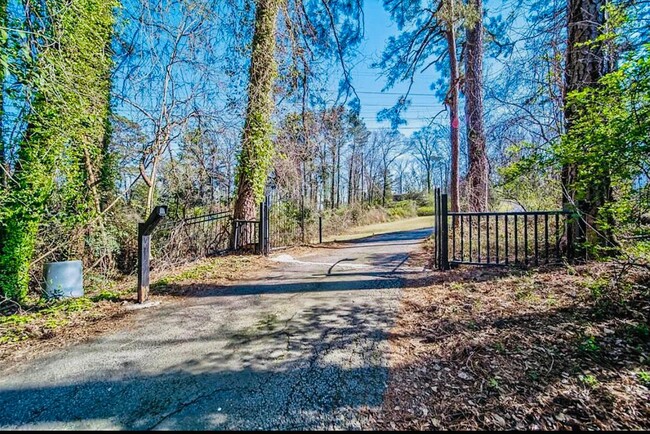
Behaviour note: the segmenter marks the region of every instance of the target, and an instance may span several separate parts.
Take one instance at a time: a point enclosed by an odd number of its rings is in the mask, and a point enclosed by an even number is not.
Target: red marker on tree
[[[455,117],[452,121],[451,126],[456,129],[459,128],[459,121],[458,117]]]

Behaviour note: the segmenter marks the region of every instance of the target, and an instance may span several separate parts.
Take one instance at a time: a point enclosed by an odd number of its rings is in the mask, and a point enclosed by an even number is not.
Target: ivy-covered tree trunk
[[[488,205],[488,198],[489,164],[487,158],[483,111],[483,78],[482,74],[483,52],[482,0],[471,0],[470,3],[477,19],[466,28],[465,69],[465,81],[464,85],[465,103],[465,111],[467,131],[469,168],[468,169],[468,197],[470,211],[481,212],[487,211]]]
[[[585,88],[598,86],[598,82],[606,73],[611,72],[612,64],[608,59],[604,49],[604,42],[598,39],[602,37],[608,14],[604,8],[608,0],[568,0],[568,37],[565,80],[565,95]],[[590,170],[578,166],[575,162],[565,161],[562,171],[562,184],[564,188],[563,204],[566,209],[576,209],[581,215],[580,221],[571,223],[567,229],[578,243],[589,242],[595,245],[611,246],[615,243],[608,223],[599,229],[599,216],[601,207],[612,198],[611,184],[608,176],[603,176],[601,180],[581,190],[577,189],[581,170]],[[573,107],[565,101],[564,111],[566,131],[570,132],[579,112],[578,107]]]
[[[27,135],[25,142],[21,145],[18,153],[16,167],[13,175],[14,183],[4,206],[2,251],[0,257],[0,288],[5,297],[16,300],[22,300],[27,294],[29,282],[29,272],[39,227],[44,211],[45,203],[54,190],[54,172],[58,143],[43,143],[33,145],[48,132],[38,131]],[[37,99],[34,104],[37,108],[41,102]]]
[[[62,246],[74,239],[82,239],[84,224],[98,212],[101,169],[104,161],[107,119],[109,107],[111,57],[108,49],[113,30],[113,3],[102,0],[51,0],[40,4],[26,3],[27,16],[40,17],[29,22],[39,22],[41,27],[28,29],[45,40],[57,40],[56,44],[49,43],[33,45],[35,61],[32,73],[33,81],[24,84],[36,96],[32,99],[25,135],[18,151],[11,189],[3,206],[3,237],[0,255],[0,289],[5,296],[19,300],[25,297],[29,287],[30,271],[41,225],[52,223],[67,230],[68,235],[58,241]]]
[[[275,58],[277,18],[281,0],[256,0],[255,22],[249,75],[248,100],[245,122],[242,139],[242,148],[238,158],[237,181],[237,197],[234,210],[234,219],[251,220],[255,218],[258,203],[262,200],[266,179],[271,162],[273,150],[271,116],[273,109],[273,86],[277,71]]]

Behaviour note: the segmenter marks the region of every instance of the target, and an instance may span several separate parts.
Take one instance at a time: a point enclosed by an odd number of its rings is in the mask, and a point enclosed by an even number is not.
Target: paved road
[[[115,429],[354,429],[364,426],[364,409],[378,407],[387,383],[386,335],[394,320],[403,276],[420,272],[403,265],[408,255],[428,233],[427,229],[376,236],[347,244],[342,248],[316,248],[296,259],[285,253],[274,254],[274,267],[241,284],[202,292],[191,298],[138,312],[132,327],[12,368],[0,367],[0,428]]]

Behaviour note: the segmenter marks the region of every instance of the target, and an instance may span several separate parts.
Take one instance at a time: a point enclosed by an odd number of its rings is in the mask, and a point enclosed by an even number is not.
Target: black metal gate
[[[273,249],[296,246],[316,240],[322,241],[322,219],[304,204],[303,198],[274,188],[268,187],[264,200],[260,205],[257,219],[246,220],[234,219],[232,208],[214,213],[179,219],[169,219],[162,224],[155,234],[157,247],[154,257],[158,262],[165,263],[181,262],[231,252],[250,252],[260,254],[267,254]]]
[[[311,241],[310,236],[311,211],[304,206],[303,198],[295,197],[289,193],[282,192],[278,189],[269,189],[266,196],[266,202],[268,222],[268,249],[276,249],[299,245]]]
[[[176,263],[224,253],[229,250],[232,231],[232,219],[230,210],[219,211],[219,212],[184,218],[165,220],[153,234],[154,239],[153,246],[155,246],[154,255],[155,262],[168,263]]]
[[[506,266],[510,265],[525,266],[558,263],[566,259],[571,260],[573,256],[573,242],[570,231],[565,231],[570,216],[569,212],[559,210],[553,211],[470,212],[448,212],[448,195],[436,187],[434,200],[435,216],[435,240],[434,261],[438,269],[446,270],[453,266],[461,264],[483,266]]]

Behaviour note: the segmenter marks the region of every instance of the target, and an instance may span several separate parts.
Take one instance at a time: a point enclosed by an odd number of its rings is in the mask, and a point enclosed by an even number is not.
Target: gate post
[[[323,235],[322,228],[322,216],[319,216],[319,244],[322,244],[322,233]]]
[[[264,247],[264,237],[265,205],[265,201],[260,202],[259,213],[258,236],[257,250],[259,251],[256,253],[263,255],[265,254]]]
[[[434,190],[433,204],[434,210],[434,225],[433,223],[434,229],[434,263],[436,268],[439,268],[438,257],[439,240],[438,242],[439,235],[438,212],[438,190],[437,186]]]
[[[448,241],[449,236],[448,221],[448,195],[445,193],[441,195],[441,237],[442,235],[441,244],[441,249],[440,253],[441,261],[440,260],[442,270],[450,270],[448,255]]]
[[[264,236],[264,240],[265,255],[269,254],[271,249],[270,244],[271,240],[270,239],[270,218],[271,196],[267,194],[265,202],[265,213]]]
[[[263,255],[268,255],[270,251],[270,239],[269,235],[270,223],[270,212],[269,210],[270,196],[267,192],[264,199],[260,204],[259,222],[258,235],[258,245],[259,253]]]

